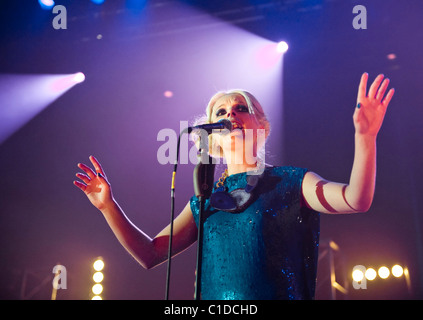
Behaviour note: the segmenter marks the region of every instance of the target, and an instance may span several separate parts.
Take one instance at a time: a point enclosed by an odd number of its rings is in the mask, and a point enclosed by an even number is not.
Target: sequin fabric
[[[268,167],[265,171],[257,187],[258,197],[246,210],[240,213],[230,213],[213,209],[207,199],[205,205],[204,220],[202,275],[202,286],[201,299],[206,300],[281,300],[314,299],[317,268],[320,214],[301,206],[301,184],[307,169],[292,167]],[[227,176],[225,183],[229,191],[246,186],[246,172]],[[192,196],[190,203],[194,218],[198,227],[199,202],[197,196]]]

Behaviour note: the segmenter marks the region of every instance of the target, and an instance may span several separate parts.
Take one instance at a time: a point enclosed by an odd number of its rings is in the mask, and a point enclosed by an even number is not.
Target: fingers
[[[386,107],[387,107],[391,100],[395,92],[395,90],[394,89],[390,89],[387,94],[385,98],[382,102],[382,104]]]
[[[87,184],[92,180],[86,175],[81,173],[77,173],[76,176],[80,179],[86,184]]]
[[[84,183],[83,183],[79,181],[73,181],[73,184],[83,191],[84,192],[86,191],[92,180],[86,175],[81,173],[77,173],[76,176],[81,179]],[[99,173],[95,176],[98,180],[97,181],[106,186],[109,186],[109,184],[104,176],[100,173]]]
[[[78,181],[73,181],[73,184],[76,186],[84,192],[85,192],[86,188],[86,185]]]
[[[378,90],[377,88],[383,78],[383,75],[379,75],[375,80],[372,86],[375,85],[376,90],[375,95],[375,99],[382,103],[382,105],[386,108],[391,100],[393,96],[395,91],[394,89],[390,89],[387,94],[384,100],[382,101],[383,98],[390,82],[390,81],[387,77],[385,80],[384,79]],[[370,92],[369,90],[369,97],[373,97]]]
[[[89,158],[92,163],[94,167],[95,171],[86,165],[82,163],[78,163],[78,167],[83,170],[86,174],[81,173],[77,173],[76,176],[84,182],[82,183],[78,181],[74,181],[74,184],[82,190],[85,191],[87,187],[91,182],[92,180],[97,178],[101,183],[105,183],[108,184],[108,182],[101,165],[98,161],[94,156],[90,156]]]
[[[76,186],[80,189],[85,192],[87,186],[91,181],[91,180],[96,178],[97,177],[97,173],[92,170],[91,168],[86,165],[82,163],[78,163],[78,167],[83,170],[86,174],[80,173],[76,173],[76,177],[77,177],[83,181],[84,183],[79,182],[81,181],[75,181],[73,182],[75,186]],[[90,155],[90,161],[91,159],[92,155],[91,157]],[[98,164],[97,167],[98,169]]]
[[[84,164],[82,163],[78,163],[78,167],[84,171],[88,176],[90,179],[94,179],[96,175],[96,173],[90,168]]]
[[[100,182],[105,186],[110,186],[108,181],[107,180],[105,176],[104,176],[99,172],[98,172],[97,176]]]
[[[83,183],[79,181],[73,181],[73,184],[76,186],[84,192],[86,191],[87,187],[87,186],[91,181],[90,177],[87,175],[80,173],[76,173],[76,177],[77,177],[83,181],[85,183]],[[79,163],[78,166],[80,165]]]
[[[378,75],[370,87],[368,97],[371,98],[376,98],[376,95],[378,91],[378,89],[383,80],[384,76],[385,75],[382,74]]]
[[[359,101],[364,99],[365,97],[366,99],[366,92],[368,77],[368,73],[363,73],[359,86],[358,95],[358,99]]]
[[[378,91],[377,90],[376,99],[380,101],[381,101],[386,91],[390,81],[387,77],[382,83]]]
[[[368,74],[364,73],[361,78],[358,95],[358,102],[362,101],[366,98],[375,99],[382,103],[385,107],[388,105],[394,93],[394,89],[389,90],[386,96],[382,102],[382,100],[388,88],[390,81],[388,78],[384,79],[384,75],[380,74],[376,77],[369,89],[368,95],[366,97],[366,89],[368,78]]]
[[[99,171],[104,177],[105,175],[104,171],[102,168],[100,164],[97,159],[93,156],[90,156],[89,158],[94,167],[95,171],[86,165],[82,163],[78,163],[78,167],[84,171],[88,176],[91,179],[98,175],[97,174]]]
[[[91,155],[89,158],[93,165],[97,173],[101,173],[104,177],[105,175],[105,174],[103,170],[101,165],[95,157]]]

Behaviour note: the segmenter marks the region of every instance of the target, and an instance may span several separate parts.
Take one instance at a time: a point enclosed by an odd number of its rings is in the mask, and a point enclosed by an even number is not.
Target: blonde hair
[[[196,125],[201,124],[208,123],[212,123],[212,111],[214,106],[218,99],[224,96],[229,95],[237,94],[244,98],[247,104],[247,106],[251,115],[254,115],[260,126],[262,126],[265,131],[266,140],[270,133],[270,124],[265,114],[261,105],[255,97],[249,92],[244,90],[236,89],[225,91],[220,91],[213,95],[209,101],[206,110],[206,116],[202,117],[196,121]],[[209,144],[209,154],[214,157],[223,157],[223,152],[219,145],[216,143],[216,139],[213,139],[213,135],[210,133],[208,142]],[[260,158],[260,154],[258,157]]]

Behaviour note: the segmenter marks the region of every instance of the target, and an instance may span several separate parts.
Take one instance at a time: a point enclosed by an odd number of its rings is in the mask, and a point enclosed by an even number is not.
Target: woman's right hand
[[[73,181],[74,185],[84,192],[90,201],[97,209],[102,210],[113,202],[113,197],[111,187],[108,181],[105,173],[100,164],[96,158],[91,155],[89,158],[94,167],[95,171],[94,171],[89,167],[82,163],[78,163],[78,167],[84,171],[86,174],[77,172],[76,176],[83,181]]]

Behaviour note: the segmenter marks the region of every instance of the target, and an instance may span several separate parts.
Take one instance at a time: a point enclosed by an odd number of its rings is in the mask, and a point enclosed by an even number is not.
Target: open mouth
[[[240,123],[235,121],[231,121],[232,125],[232,130],[239,129],[241,129],[242,131],[243,127]]]

